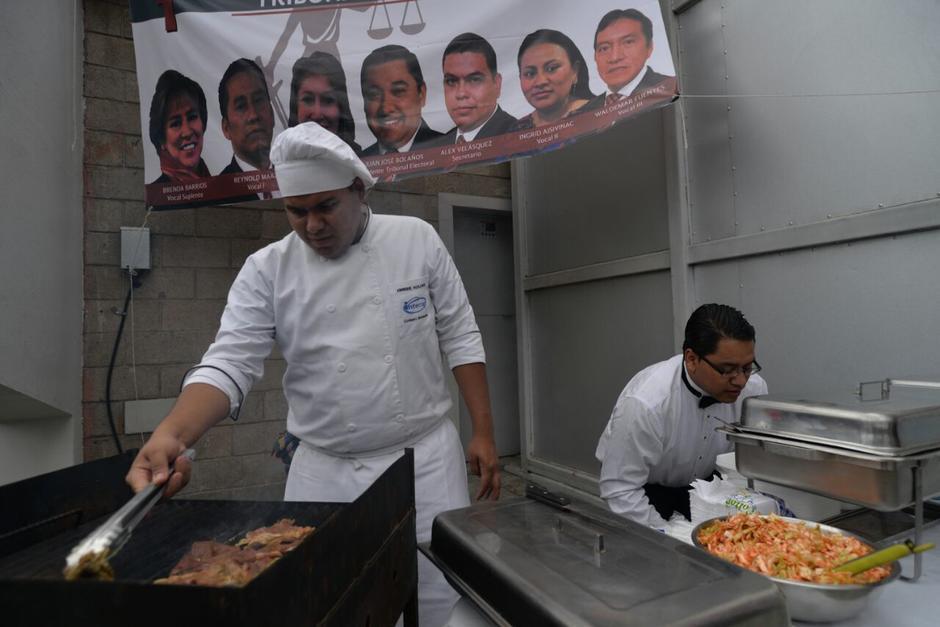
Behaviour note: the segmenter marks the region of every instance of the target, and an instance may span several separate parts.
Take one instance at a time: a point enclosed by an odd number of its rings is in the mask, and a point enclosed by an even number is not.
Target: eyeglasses
[[[707,364],[720,375],[730,380],[736,377],[740,374],[747,378],[759,372],[763,369],[756,360],[749,364],[744,366],[737,366],[725,369],[719,368],[703,356],[698,355],[700,359]]]

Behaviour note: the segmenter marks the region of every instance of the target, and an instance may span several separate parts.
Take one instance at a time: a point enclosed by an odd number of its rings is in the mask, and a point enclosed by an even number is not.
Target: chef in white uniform
[[[602,463],[599,485],[601,494],[612,511],[642,524],[665,530],[667,520],[676,512],[690,519],[688,486],[697,478],[709,478],[714,474],[717,455],[731,450],[731,444],[724,435],[714,430],[723,423],[738,422],[743,401],[747,397],[768,393],[766,383],[756,373],[761,369],[755,358],[755,330],[738,310],[726,305],[708,304],[698,308],[687,321],[682,354],[644,368],[630,380],[618,398],[609,421],[598,442],[596,456]]]
[[[472,471],[482,475],[478,498],[498,498],[500,485],[481,338],[460,277],[440,238],[429,224],[416,218],[372,214],[364,198],[375,180],[347,144],[312,121],[283,131],[275,140],[270,152],[292,233],[248,257],[233,285],[216,339],[187,380],[178,401],[138,455],[127,478],[134,490],[167,480],[167,464],[225,416],[236,416],[246,393],[262,375],[264,361],[276,343],[287,364],[282,384],[289,408],[287,427],[302,440],[290,466],[285,500],[347,502],[355,499],[409,447],[414,449],[417,541],[430,541],[431,524],[436,513],[469,505],[466,471],[458,434],[447,414],[453,407],[443,378],[442,353],[472,416],[473,434],[467,453]],[[419,618],[422,625],[443,625],[457,597],[438,570],[419,553]],[[188,478],[191,466],[181,457],[169,479],[168,494],[179,490]]]

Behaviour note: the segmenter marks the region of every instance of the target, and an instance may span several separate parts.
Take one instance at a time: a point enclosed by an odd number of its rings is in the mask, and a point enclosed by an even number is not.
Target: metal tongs
[[[139,492],[123,506],[72,549],[67,557],[64,573],[66,579],[90,578],[111,580],[115,576],[108,560],[124,546],[130,537],[133,530],[159,500],[166,488],[166,482],[161,485],[151,484]],[[196,455],[194,449],[186,449],[180,456],[192,461]],[[174,465],[169,466],[169,475],[172,476]]]

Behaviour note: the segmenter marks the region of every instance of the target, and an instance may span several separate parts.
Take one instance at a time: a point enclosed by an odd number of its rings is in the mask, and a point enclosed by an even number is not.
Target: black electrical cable
[[[136,275],[131,275],[131,286],[129,287],[121,312],[114,312],[121,317],[112,351],[106,379],[106,406],[110,429],[118,454],[122,454],[124,451],[119,439],[112,411],[111,401],[111,389],[112,379],[116,358],[128,313],[128,306],[135,287],[139,287],[139,282]]]

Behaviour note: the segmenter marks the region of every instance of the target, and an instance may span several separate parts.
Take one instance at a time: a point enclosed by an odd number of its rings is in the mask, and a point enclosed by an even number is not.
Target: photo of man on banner
[[[501,93],[502,77],[498,70],[496,54],[491,44],[478,34],[468,32],[455,37],[445,49],[442,61],[444,96],[448,113],[455,125],[441,140],[442,146],[495,136],[508,132],[517,119],[502,109],[497,102]]]
[[[220,110],[222,114],[221,128],[225,138],[230,141],[233,152],[232,160],[219,174],[228,174],[270,169],[269,152],[273,136],[274,116],[266,81],[261,68],[254,62],[244,57],[231,63],[220,81],[218,92]],[[253,196],[245,196],[238,200],[253,200],[257,198],[271,198],[267,192]]]
[[[622,98],[657,86],[671,77],[655,72],[646,64],[654,50],[651,20],[636,9],[615,9],[604,15],[598,25],[594,40],[594,57],[599,75],[607,86],[607,91],[597,97],[588,104],[589,109],[599,108],[617,102]]]
[[[441,137],[442,133],[430,128],[422,116],[422,110],[426,103],[427,89],[418,59],[412,52],[402,46],[388,45],[372,51],[363,61],[361,73],[361,83],[367,123],[377,141],[363,151],[363,156],[386,154],[392,152],[407,152]]]

